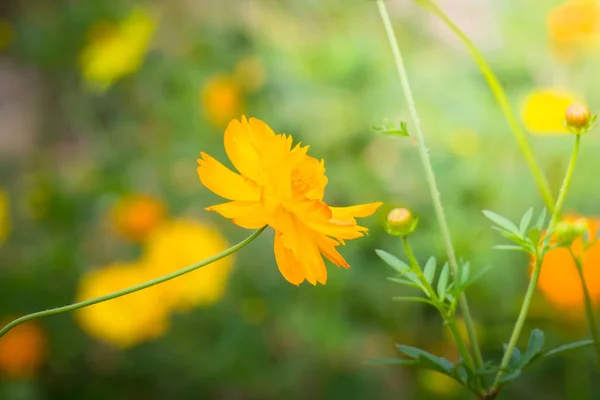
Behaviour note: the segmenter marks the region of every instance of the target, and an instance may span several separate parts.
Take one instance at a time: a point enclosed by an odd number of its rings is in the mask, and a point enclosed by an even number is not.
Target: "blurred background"
[[[411,208],[421,219],[412,241],[420,260],[446,257],[414,142],[377,134],[371,126],[409,118],[375,2],[363,0],[267,0],[77,1],[5,0],[0,6],[0,324],[19,316],[117,290],[213,255],[250,234],[218,215],[203,210],[221,200],[202,186],[195,171],[200,150],[226,161],[222,140],[226,123],[244,114],[264,120],[275,130],[311,146],[310,155],[325,160],[329,182],[325,197],[329,204],[343,206],[378,201]],[[21,325],[0,340],[0,398],[10,400],[67,399],[452,399],[470,398],[461,387],[434,372],[364,364],[368,359],[398,356],[394,343],[413,345],[456,361],[457,353],[435,310],[422,305],[393,302],[392,297],[410,294],[410,290],[387,280],[393,271],[374,255],[377,247],[404,257],[397,238],[386,236],[379,214],[361,222],[371,230],[369,236],[349,243],[341,251],[353,267],[346,271],[329,265],[327,286],[289,285],[277,271],[269,232],[231,258],[168,284],[179,296],[168,307],[157,299],[158,287],[98,306]],[[480,211],[487,208],[517,220],[532,205],[538,213],[544,205],[502,114],[473,60],[446,27],[411,0],[387,1],[389,6],[407,64],[458,255],[471,263],[473,270],[494,266],[468,293],[485,355],[498,360],[520,305],[528,277],[528,261],[524,255],[490,250],[501,241]],[[445,0],[438,2],[484,53],[503,84],[555,193],[560,185],[573,140],[561,127],[562,114],[570,101],[583,100],[596,112],[600,103],[598,35],[600,27],[600,7],[596,1]],[[522,341],[534,327],[545,330],[549,347],[588,336],[576,272],[571,264],[548,258]],[[534,366],[506,390],[503,398],[599,398],[591,350],[581,350]],[[597,133],[586,136],[566,208],[568,212],[587,217],[596,230],[599,200],[597,155],[600,145]],[[600,249],[585,260],[593,300],[600,300]]]

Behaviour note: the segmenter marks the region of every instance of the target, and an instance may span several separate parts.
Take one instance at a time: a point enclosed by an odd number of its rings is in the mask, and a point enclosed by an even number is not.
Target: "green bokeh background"
[[[367,0],[315,0],[289,1],[211,0],[144,3],[161,17],[150,51],[140,69],[101,94],[88,92],[76,64],[89,27],[101,20],[119,18],[138,2],[89,1],[3,2],[1,10],[14,26],[14,40],[0,58],[0,182],[10,195],[13,230],[0,249],[0,317],[28,313],[72,302],[82,272],[114,261],[133,259],[141,250],[110,235],[105,228],[106,209],[120,196],[136,191],[161,197],[172,216],[190,216],[217,224],[232,243],[247,236],[247,232],[203,208],[218,200],[199,183],[195,170],[199,150],[225,161],[221,128],[209,123],[199,101],[199,90],[214,73],[231,73],[237,62],[250,55],[264,63],[266,85],[245,98],[244,114],[265,120],[276,132],[291,133],[295,140],[311,145],[310,155],[325,159],[329,181],[325,199],[336,206],[381,201],[408,206],[420,216],[420,225],[412,240],[419,259],[446,257],[416,148],[411,141],[379,135],[370,128],[385,118],[398,121],[409,117],[375,3]],[[433,390],[432,377],[411,369],[365,365],[366,359],[397,356],[393,343],[416,345],[435,351],[446,338],[440,318],[426,306],[392,302],[392,298],[410,291],[385,279],[393,273],[373,254],[376,247],[402,255],[398,240],[386,235],[377,216],[363,220],[371,234],[341,249],[353,268],[345,270],[330,266],[327,286],[293,286],[284,281],[275,266],[270,233],[239,253],[227,293],[218,304],[175,316],[169,333],[124,352],[86,336],[69,313],[39,321],[50,339],[47,360],[34,378],[18,381],[0,378],[0,398],[9,400],[68,399],[396,399],[469,398],[462,389],[440,393]],[[468,292],[486,356],[500,359],[527,283],[527,259],[521,255],[490,250],[499,241],[480,211],[487,208],[517,220],[529,206],[542,209],[540,196],[506,123],[475,64],[458,41],[437,21],[411,1],[388,1],[402,47],[458,255],[469,261],[475,270],[490,264],[496,267]],[[598,56],[570,65],[559,64],[550,54],[544,20],[556,0],[481,2],[453,0],[442,4],[474,40],[494,68],[516,109],[528,91],[541,86],[559,86],[580,94],[594,110],[599,106]],[[533,366],[502,395],[506,399],[552,399],[600,397],[593,370],[592,352],[583,350]],[[586,136],[566,209],[588,215],[599,214],[597,155],[600,144],[596,134]],[[549,346],[586,337],[586,329],[570,326],[537,294],[525,332],[536,327],[545,329]],[[554,191],[560,184],[573,137],[564,136],[534,137],[530,141]],[[256,324],[244,316],[244,305],[258,301],[265,303],[266,317]],[[449,146],[458,139],[477,140],[475,154],[462,157]]]

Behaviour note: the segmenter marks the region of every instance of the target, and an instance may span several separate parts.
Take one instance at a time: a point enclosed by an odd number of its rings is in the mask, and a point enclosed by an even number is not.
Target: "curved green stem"
[[[596,319],[594,308],[588,288],[585,279],[583,272],[583,267],[581,258],[576,256],[573,251],[571,245],[567,248],[576,266],[582,287],[585,303],[585,309],[591,336],[593,340],[597,358],[596,363],[597,371],[600,375],[600,336]]]
[[[447,222],[442,205],[433,169],[430,161],[421,126],[420,119],[415,104],[400,50],[394,32],[390,18],[383,0],[377,0],[379,10],[393,54],[397,70],[414,125],[418,142],[418,149],[425,172],[426,179],[429,187],[435,211],[443,238],[452,274],[455,278],[458,274],[459,269]],[[461,294],[459,298],[459,306],[463,315],[472,350],[474,355],[476,367],[482,367],[483,361],[476,334],[473,321],[465,295]]]
[[[526,319],[540,274],[544,256],[548,249],[551,233],[560,216],[572,178],[579,150],[581,135],[576,135],[575,143],[568,167],[560,189],[558,198],[548,226],[546,239],[543,242],[542,248],[536,256],[534,268],[520,311],[508,344],[492,387],[492,392],[495,392],[499,387],[501,378],[505,373],[507,368],[513,351],[517,343]]]
[[[423,274],[420,266],[414,254],[406,236],[402,237],[403,246],[413,272],[417,275],[418,279],[427,291],[430,298],[440,312],[445,323],[448,327],[452,335],[461,356],[470,368],[474,369],[473,359],[466,346],[465,342],[460,334],[453,316],[448,316],[444,311],[444,307],[435,290]]]
[[[554,200],[547,180],[541,169],[537,163],[530,145],[511,107],[506,94],[498,79],[478,49],[461,29],[434,3],[430,0],[415,0],[429,10],[443,21],[460,39],[468,49],[485,78],[505,117],[511,130],[513,133],[520,149],[523,154],[536,182],[545,204],[551,214],[554,210]]]
[[[12,321],[0,330],[0,339],[13,328],[20,324],[33,319],[71,311],[96,304],[130,294],[159,284],[181,276],[205,266],[228,256],[243,248],[259,236],[266,228],[265,226],[255,232],[244,240],[233,246],[219,253],[200,262],[162,276],[134,286],[102,296],[68,305],[26,315]]]

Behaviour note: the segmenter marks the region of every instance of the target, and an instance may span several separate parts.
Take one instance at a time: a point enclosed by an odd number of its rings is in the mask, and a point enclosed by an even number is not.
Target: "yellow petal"
[[[274,249],[276,261],[279,270],[283,277],[289,282],[297,286],[305,280],[305,275],[303,267],[300,264],[294,257],[291,251],[285,248],[280,234],[276,234],[274,241]]]
[[[210,190],[220,196],[230,200],[257,201],[260,199],[260,190],[255,184],[230,170],[215,159],[205,153],[200,153],[201,158],[197,159],[199,164],[197,171],[201,182]]]
[[[247,229],[258,229],[267,224],[267,221],[262,207],[260,202],[239,201],[234,201],[217,205],[206,208],[206,210],[217,212],[226,218],[232,219],[233,222],[237,225]]]
[[[372,203],[366,204],[347,207],[328,207],[331,209],[333,216],[332,218],[340,221],[356,223],[355,218],[360,218],[367,217],[373,214],[382,204],[381,202]]]
[[[224,145],[228,156],[232,163],[242,175],[259,183],[260,176],[259,165],[259,157],[261,149],[265,140],[275,135],[268,125],[257,119],[252,118],[248,122],[244,116],[241,122],[237,120],[232,120],[229,124],[224,135]]]
[[[328,259],[334,264],[339,267],[349,268],[350,267],[346,260],[341,255],[335,248],[340,243],[335,240],[324,235],[314,235],[318,237],[316,240],[318,245],[319,251]]]

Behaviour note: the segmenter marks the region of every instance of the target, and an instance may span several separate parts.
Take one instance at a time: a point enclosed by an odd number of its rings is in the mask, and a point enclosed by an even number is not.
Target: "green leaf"
[[[518,251],[526,251],[522,246],[512,245],[495,245],[491,248],[498,250]]]
[[[522,236],[524,236],[527,232],[528,227],[531,222],[533,215],[533,208],[529,208],[522,217],[519,226],[519,231]]]
[[[468,281],[466,285],[464,285],[463,290],[474,283],[478,280],[494,266],[490,265],[487,265],[489,266],[486,266],[480,270]]]
[[[541,230],[538,228],[536,227],[532,229],[527,233],[527,237],[531,243],[535,245],[539,243],[541,236]]]
[[[393,255],[383,250],[377,249],[375,251],[378,256],[386,263],[395,270],[400,273],[403,274],[410,270],[410,267],[404,262],[399,259]]]
[[[507,231],[508,231],[517,235],[519,234],[519,230],[516,225],[509,220],[491,211],[485,210],[484,209],[483,213],[486,217],[496,224],[497,226],[502,228]]]
[[[433,280],[435,275],[436,269],[436,261],[435,257],[430,257],[426,264],[423,272],[424,276],[430,284]]]
[[[548,211],[544,208],[539,216],[535,226],[540,232],[543,230],[546,218],[547,212]]]
[[[520,376],[521,372],[520,368],[516,370],[512,371],[502,376],[499,381],[501,383],[505,383],[515,379]]]
[[[509,361],[509,368],[512,369],[517,365],[521,357],[521,353],[519,349],[515,346],[512,351]],[[507,344],[504,344],[504,351],[506,354],[507,348]]]
[[[447,262],[442,269],[437,285],[437,291],[439,298],[443,301],[445,297],[447,289],[448,282],[449,276],[449,266]]]
[[[556,355],[566,351],[587,347],[594,345],[594,340],[583,340],[582,341],[578,341],[559,346],[553,349],[547,350],[543,352],[538,353],[538,357],[534,357],[534,360],[542,359]]]
[[[526,352],[522,355],[521,359],[518,365],[519,368],[523,368],[539,353],[543,346],[545,341],[544,334],[541,330],[537,329],[533,329],[530,334],[528,345]]]
[[[403,345],[396,345],[400,352],[411,358],[419,361],[419,365],[424,368],[434,370],[445,374],[449,376],[453,376],[451,372],[455,365],[446,359],[437,357],[425,351],[415,347]]]
[[[417,284],[410,280],[401,278],[393,277],[386,278],[390,281],[397,283],[414,288],[421,290],[425,290],[424,289],[420,283]]]
[[[470,276],[470,262],[468,262],[468,261],[461,264],[460,274],[460,278],[459,283],[460,281],[460,287],[462,287],[468,283]]]
[[[418,302],[428,304],[433,306],[437,308],[436,304],[435,304],[431,301],[427,299],[422,297],[410,296],[396,296],[398,297],[393,297],[393,301],[397,301]]]
[[[407,125],[404,121],[400,122],[399,128],[393,123],[388,121],[384,121],[383,125],[373,125],[372,128],[377,132],[389,135],[396,136],[411,136],[407,128]]]

